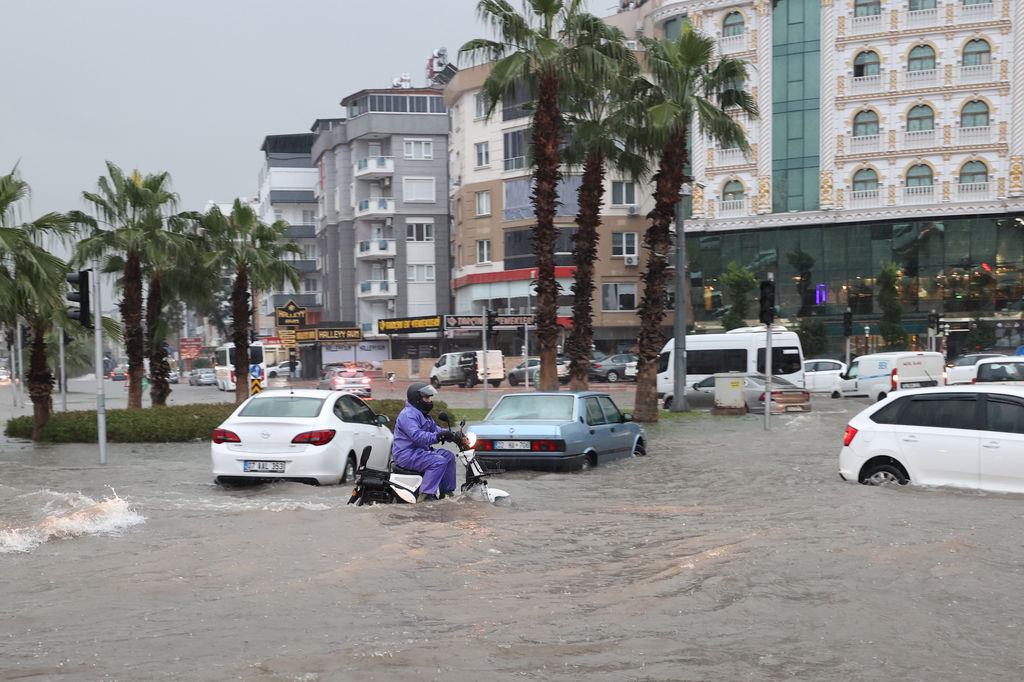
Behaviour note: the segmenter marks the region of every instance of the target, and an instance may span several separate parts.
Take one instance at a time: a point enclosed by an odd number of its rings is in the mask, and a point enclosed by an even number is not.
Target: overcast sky
[[[425,62],[435,48],[446,46],[452,59],[466,40],[491,35],[475,14],[477,0],[294,0],[290,2],[262,0],[0,0],[0,56],[5,67],[0,92],[0,175],[16,165],[33,192],[21,218],[32,219],[47,212],[84,208],[81,191],[94,189],[108,159],[128,172],[137,168],[142,174],[169,171],[183,209],[202,209],[207,200],[227,203],[240,196],[254,197],[263,156],[259,149],[265,135],[308,132],[315,118],[343,117],[340,99],[361,89],[387,86],[404,71],[410,73],[414,85],[425,85]]]

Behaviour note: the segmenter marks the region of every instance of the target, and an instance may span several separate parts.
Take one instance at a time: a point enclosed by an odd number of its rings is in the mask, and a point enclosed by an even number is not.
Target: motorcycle
[[[358,505],[381,503],[417,503],[423,472],[404,468],[391,460],[387,471],[366,467],[369,455],[368,450],[361,458],[356,474],[355,487],[347,504]],[[485,476],[502,473],[500,469],[486,467],[476,459],[475,445],[477,441],[476,433],[466,431],[466,420],[462,419],[457,432],[451,428],[451,416],[441,411],[437,416],[437,421],[455,434],[457,451],[455,455],[456,459],[465,469],[465,480],[460,489],[463,494],[498,505],[508,500],[509,492],[489,486]]]

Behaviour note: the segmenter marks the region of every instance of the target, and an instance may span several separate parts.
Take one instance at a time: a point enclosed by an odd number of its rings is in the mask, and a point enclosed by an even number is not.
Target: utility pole
[[[676,205],[676,242],[674,292],[675,303],[674,318],[673,375],[673,397],[670,412],[689,412],[686,390],[687,361],[686,356],[686,311],[687,307],[686,292],[686,282],[687,258],[683,211],[684,194],[681,194]]]
[[[102,369],[103,365],[102,348],[102,320],[101,295],[99,283],[100,264],[98,258],[93,260],[92,275],[95,283],[94,348],[94,357],[97,398],[97,427],[100,464],[106,465],[106,433],[105,400]]]

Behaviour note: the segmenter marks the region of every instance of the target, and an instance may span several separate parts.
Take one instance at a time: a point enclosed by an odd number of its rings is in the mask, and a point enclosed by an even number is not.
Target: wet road
[[[1021,603],[1024,593],[1024,496],[920,488],[871,488],[840,482],[835,470],[845,419],[867,404],[821,399],[810,414],[779,417],[765,434],[760,417],[695,417],[650,428],[649,455],[571,474],[510,472],[491,481],[512,493],[514,505],[500,508],[458,499],[417,506],[346,507],[349,488],[281,484],[225,489],[211,483],[207,445],[110,446],[107,466],[98,466],[95,446],[40,446],[0,442],[0,568],[4,586],[0,609],[0,679],[195,680],[506,680],[1020,679],[1024,674]]]

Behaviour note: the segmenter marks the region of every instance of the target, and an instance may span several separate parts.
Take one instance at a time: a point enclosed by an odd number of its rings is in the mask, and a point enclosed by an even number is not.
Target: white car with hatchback
[[[1006,357],[1005,355],[997,353],[971,353],[957,358],[947,365],[947,382],[949,385],[960,384],[967,384],[972,383],[977,373],[977,365],[982,359],[996,357]]]
[[[345,392],[303,389],[263,391],[243,402],[213,433],[211,447],[212,469],[217,481],[222,483],[248,479],[285,479],[317,484],[345,483],[352,481],[359,461],[367,452],[370,467],[386,469],[394,436],[387,427],[388,416],[376,414],[360,397]]]
[[[846,371],[847,365],[840,361],[832,359],[810,359],[803,362],[805,386],[806,390],[813,392],[830,392],[834,389],[834,385],[837,378]]]
[[[839,459],[839,475],[847,481],[871,485],[889,483],[946,486],[993,491],[1024,493],[1024,422],[1024,386],[989,384],[976,384],[901,391],[865,409],[848,422]]]

